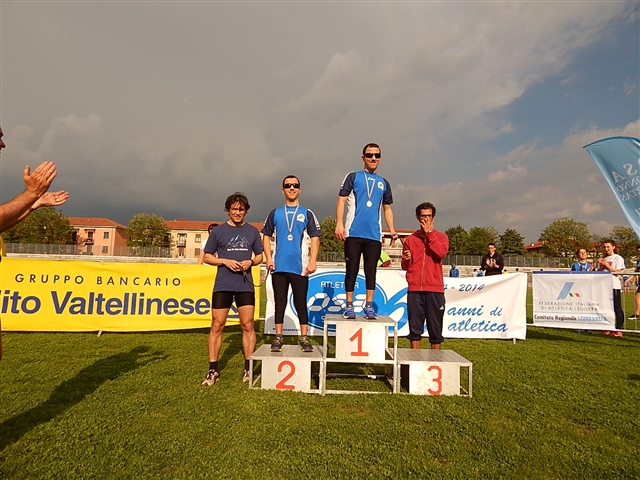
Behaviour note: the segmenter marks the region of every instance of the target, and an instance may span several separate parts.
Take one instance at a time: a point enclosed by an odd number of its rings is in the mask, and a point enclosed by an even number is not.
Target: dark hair
[[[249,211],[250,207],[247,197],[241,192],[235,192],[235,193],[226,198],[225,205],[225,211],[230,211],[232,205],[238,203],[242,204],[247,212]]]
[[[583,250],[584,249],[586,253],[586,249],[582,247],[580,248],[578,248],[575,253],[576,257],[580,256],[579,255],[580,250]]]
[[[489,242],[487,246],[492,246],[496,247],[496,244],[493,242]]]
[[[431,209],[433,217],[437,216],[436,215],[436,208],[432,203],[428,202],[423,202],[417,206],[415,210],[416,214],[416,217],[419,217],[422,210],[427,209]]]
[[[219,224],[217,223],[213,223],[209,225],[207,229],[208,233],[210,234],[213,229],[214,228],[218,226]]]
[[[378,144],[374,143],[369,143],[365,145],[362,152],[363,156],[365,154],[367,149],[370,148],[376,148],[380,150],[381,150]]]
[[[611,244],[614,248],[615,251],[616,247],[616,242],[612,239],[605,239],[607,240],[603,240],[602,243],[603,245],[607,243]]]
[[[282,182],[282,188],[284,188],[285,181],[290,178],[295,178],[297,182],[298,183],[300,184],[301,183],[299,179],[296,175],[289,175],[285,176]]]

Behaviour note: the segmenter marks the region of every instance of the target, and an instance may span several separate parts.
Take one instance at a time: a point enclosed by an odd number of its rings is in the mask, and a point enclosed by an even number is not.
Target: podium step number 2
[[[323,356],[321,347],[314,347],[313,353],[303,353],[297,345],[285,345],[282,352],[275,353],[270,351],[270,345],[262,345],[252,356],[250,362],[250,368],[253,372],[253,361],[262,361],[260,380],[262,389],[273,389],[287,391],[296,391],[310,393],[320,393],[319,389],[311,389],[311,362],[319,362],[321,371],[323,367],[322,362]],[[254,380],[251,379],[250,387],[254,387]]]

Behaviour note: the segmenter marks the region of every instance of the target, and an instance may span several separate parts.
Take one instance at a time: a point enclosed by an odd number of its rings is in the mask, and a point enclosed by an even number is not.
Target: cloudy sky
[[[640,3],[610,0],[599,2],[392,2],[271,2],[1,1],[0,6],[0,121],[8,146],[1,155],[0,198],[5,202],[21,190],[23,167],[53,159],[60,170],[52,188],[68,190],[72,195],[62,211],[68,216],[106,217],[126,225],[135,212],[157,213],[167,219],[224,220],[223,201],[233,191],[245,191],[252,205],[248,220],[261,221],[271,209],[283,203],[279,184],[286,174],[296,173],[303,183],[302,202],[321,218],[333,214],[339,184],[349,171],[362,169],[361,148],[370,141],[380,143],[383,155],[379,171],[392,185],[397,229],[415,227],[414,206],[428,200],[438,207],[437,228],[493,226],[500,232],[513,227],[532,243],[553,219],[568,216],[587,223],[593,233],[608,234],[614,225],[627,225],[615,198],[583,146],[614,134],[640,137]]]

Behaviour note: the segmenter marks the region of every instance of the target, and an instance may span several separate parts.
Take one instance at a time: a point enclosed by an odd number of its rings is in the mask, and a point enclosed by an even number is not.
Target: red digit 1
[[[369,355],[368,352],[363,352],[362,349],[362,328],[360,328],[350,339],[351,343],[352,342],[356,339],[357,339],[357,351],[353,352],[351,352],[351,356],[362,357],[366,357]]]
[[[278,373],[281,373],[284,366],[288,366],[290,368],[290,372],[286,375],[284,377],[281,381],[276,384],[276,389],[294,390],[296,388],[292,385],[287,385],[286,382],[288,380],[295,374],[295,366],[292,362],[287,360],[282,362],[278,365]]]
[[[432,395],[439,395],[442,391],[442,371],[440,367],[436,365],[433,365],[428,368],[428,371],[436,370],[437,374],[437,376],[432,380],[437,384],[437,388],[438,389],[434,390],[428,389],[428,393]]]

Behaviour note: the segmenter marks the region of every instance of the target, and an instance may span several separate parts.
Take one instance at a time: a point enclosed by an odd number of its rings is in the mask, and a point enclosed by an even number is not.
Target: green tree
[[[636,247],[639,243],[638,238],[635,232],[631,227],[619,226],[615,226],[610,234],[610,238],[616,242],[617,246],[616,250],[618,254],[626,258],[628,258],[636,255]]]
[[[458,225],[458,226],[449,228],[445,232],[449,239],[449,254],[458,255],[463,255],[468,254],[469,246],[469,234],[462,226]]]
[[[343,252],[343,242],[339,240],[335,237],[336,220],[333,216],[328,216],[320,222],[320,226],[322,233],[320,240],[320,252],[335,253],[339,253]]]
[[[499,236],[497,231],[493,226],[487,227],[472,227],[469,231],[469,243],[468,254],[473,255],[483,255],[487,253],[487,245],[490,243],[498,243]]]
[[[543,230],[540,236],[539,241],[543,243],[542,252],[547,255],[558,257],[570,257],[574,255],[575,251],[581,248],[589,249],[591,241],[591,236],[585,223],[579,222],[567,217],[555,220]]]
[[[162,217],[154,214],[142,213],[133,215],[127,227],[126,232],[128,236],[127,245],[138,247],[166,247],[170,246],[170,229],[166,224]]]
[[[504,255],[525,255],[524,237],[518,233],[515,229],[507,229],[500,237],[500,253]]]
[[[8,243],[56,244],[73,244],[73,235],[74,229],[66,216],[60,211],[52,207],[40,207],[29,215],[21,222],[16,225],[3,234],[4,241]]]

